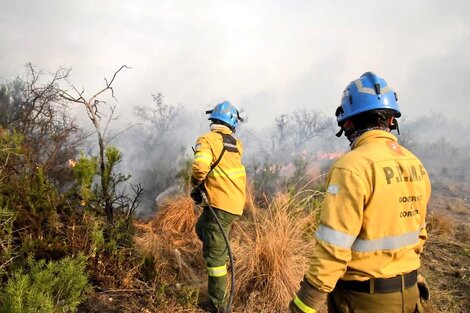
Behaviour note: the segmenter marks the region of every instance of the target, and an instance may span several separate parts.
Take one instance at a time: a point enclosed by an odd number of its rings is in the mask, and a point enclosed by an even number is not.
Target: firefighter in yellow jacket
[[[225,101],[216,105],[214,109],[206,112],[209,116],[211,131],[198,138],[195,148],[195,156],[192,168],[191,184],[193,188],[191,195],[197,205],[202,202],[201,189],[206,193],[208,201],[228,238],[228,234],[234,220],[242,214],[245,202],[246,175],[244,166],[241,161],[243,150],[241,142],[232,135],[240,119],[238,110],[227,101]],[[199,307],[209,312],[224,312],[227,275],[226,263],[228,250],[224,239],[215,217],[207,206],[203,203],[204,209],[196,224],[196,232],[203,245],[203,255],[206,263],[208,274],[208,299],[199,303]]]
[[[310,266],[293,301],[289,304],[289,313],[314,313],[327,298],[328,312],[419,312],[419,297],[429,298],[428,286],[417,271],[420,267],[420,254],[427,236],[425,225],[426,210],[431,191],[428,174],[418,158],[398,143],[396,137],[389,132],[398,128],[397,119],[401,115],[396,94],[383,79],[368,71],[347,86],[343,94],[341,105],[336,112],[338,124],[341,128],[338,137],[344,133],[351,143],[351,150],[334,163],[329,173],[325,198],[322,204],[319,227],[316,232],[316,244],[312,254]]]

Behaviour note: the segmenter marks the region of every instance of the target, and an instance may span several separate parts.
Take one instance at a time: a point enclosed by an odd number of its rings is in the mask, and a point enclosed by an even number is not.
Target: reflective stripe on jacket
[[[398,144],[396,137],[386,131],[372,130],[363,134],[354,142],[353,149],[338,160],[329,172],[327,191],[321,209],[320,224],[316,233],[317,243],[314,249],[310,267],[306,277],[310,283],[321,291],[331,292],[338,279],[351,280],[366,280],[372,278],[386,278],[410,272],[420,267],[420,254],[427,236],[425,225],[426,210],[431,191],[431,187],[427,172],[419,159],[406,149]]]
[[[209,173],[212,164],[216,162],[222,151],[223,147],[223,141],[221,133],[228,134],[233,133],[226,127],[218,127],[212,131],[203,135],[197,139],[195,150],[195,157],[192,166],[192,176],[194,181],[201,181],[205,180],[204,184],[206,189],[209,202],[212,206],[236,215],[241,215],[245,204],[246,175],[245,168],[241,162],[243,150],[241,142],[237,139],[236,144],[237,152],[231,152],[226,150],[222,158],[216,167]]]

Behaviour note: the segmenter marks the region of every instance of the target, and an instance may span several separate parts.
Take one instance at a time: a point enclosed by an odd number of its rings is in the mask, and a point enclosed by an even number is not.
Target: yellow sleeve
[[[205,137],[199,137],[196,143],[194,156],[194,160],[192,166],[191,185],[196,186],[198,185],[203,181],[210,170],[211,165],[213,162],[213,156],[211,148],[208,141]]]
[[[325,292],[331,292],[339,279],[343,276],[351,259],[351,247],[359,233],[361,229],[363,220],[363,209],[368,197],[370,187],[365,183],[363,179],[356,174],[346,169],[340,168],[333,168],[328,179],[328,185],[325,198],[322,204],[319,227],[316,233],[317,242],[314,249],[309,270],[305,276],[311,284],[319,290]]]

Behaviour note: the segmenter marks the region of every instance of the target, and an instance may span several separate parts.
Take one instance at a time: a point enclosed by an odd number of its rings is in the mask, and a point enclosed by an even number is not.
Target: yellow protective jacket
[[[388,132],[379,130],[371,130],[363,134],[354,142],[352,150],[336,161],[329,173],[326,195],[321,208],[320,223],[316,233],[317,244],[314,249],[310,267],[306,275],[307,280],[320,291],[331,292],[339,279],[364,281],[373,278],[387,278],[410,272],[420,267],[420,254],[427,236],[425,225],[426,208],[432,191],[428,175],[420,160],[408,150],[398,144],[396,137]]]
[[[213,130],[203,135],[197,139],[195,150],[195,158],[192,167],[192,181],[193,187],[204,180],[204,185],[210,205],[217,208],[236,215],[242,215],[245,203],[246,191],[246,175],[245,168],[241,161],[243,150],[241,142],[236,138],[236,148],[237,152],[233,152],[226,150],[222,158],[216,167],[210,172],[211,166],[216,162],[222,151],[224,144],[222,134],[232,134],[228,127],[218,125],[213,125]]]

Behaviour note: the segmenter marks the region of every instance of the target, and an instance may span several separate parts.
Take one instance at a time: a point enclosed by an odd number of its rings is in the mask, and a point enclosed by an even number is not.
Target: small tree
[[[301,149],[305,148],[306,144],[313,141],[315,139],[321,139],[325,132],[329,128],[331,121],[321,112],[314,110],[301,109],[289,114],[283,114],[275,118],[272,137],[273,154],[279,154],[280,151],[283,158],[288,151],[293,155]]]
[[[275,118],[274,127],[274,132],[272,137],[273,145],[273,150],[278,149],[284,146],[289,136],[289,132],[288,121],[289,117],[287,114],[283,114]]]
[[[185,155],[194,139],[194,125],[188,122],[191,118],[183,105],[175,105],[166,103],[162,94],[152,95],[152,103],[147,105],[139,105],[134,108],[134,113],[138,120],[139,124],[118,138],[118,142],[124,142],[130,153],[123,163],[123,167],[131,169],[133,178],[141,182],[146,191],[142,199],[142,207],[153,212],[157,196],[169,188],[175,185],[181,168],[184,167]]]
[[[291,116],[289,127],[293,136],[292,138],[295,149],[301,148],[305,143],[314,138],[321,135],[324,130],[328,128],[328,120],[325,118],[323,113],[313,110],[302,109],[294,112]]]
[[[168,105],[163,102],[163,93],[159,93],[156,95],[152,95],[154,105],[150,108],[143,106],[136,106],[134,110],[135,114],[144,124],[149,124],[153,130],[151,131],[152,138],[150,138],[153,144],[159,145],[165,142],[165,138],[173,131],[175,130],[179,119],[184,111],[184,107],[180,105]]]
[[[102,125],[101,116],[100,105],[107,103],[99,98],[109,91],[115,100],[114,91],[112,85],[118,73],[123,69],[129,67],[123,64],[114,74],[111,80],[109,82],[105,77],[105,87],[97,92],[87,100],[84,95],[85,91],[83,90],[80,91],[72,85],[71,86],[72,90],[78,95],[73,96],[66,90],[61,90],[60,95],[63,99],[84,105],[88,116],[94,127],[97,135],[99,150],[99,170],[101,182],[101,195],[104,201],[104,209],[107,219],[108,224],[114,224],[112,196],[110,193],[109,178],[109,172],[107,172],[105,153],[108,143],[106,139],[109,123],[114,118],[115,106],[109,106],[110,114],[104,126]]]

